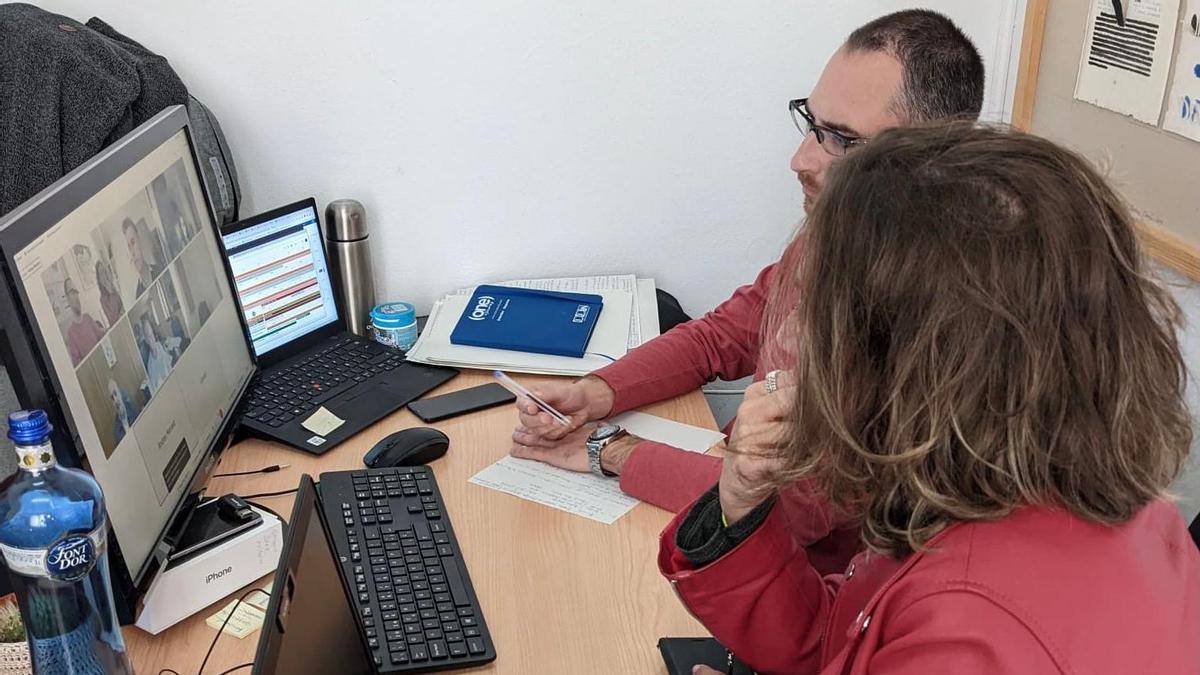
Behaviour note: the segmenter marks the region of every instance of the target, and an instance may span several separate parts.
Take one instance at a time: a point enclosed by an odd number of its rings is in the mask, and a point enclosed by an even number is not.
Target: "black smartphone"
[[[516,396],[495,382],[447,394],[410,402],[407,407],[424,422],[430,423],[460,415],[501,405],[515,401]]]
[[[715,669],[719,672],[737,675],[753,675],[753,671],[743,663],[735,658],[730,664],[727,650],[714,638],[677,638],[660,638],[658,645],[670,675],[691,675],[693,665],[703,664]]]

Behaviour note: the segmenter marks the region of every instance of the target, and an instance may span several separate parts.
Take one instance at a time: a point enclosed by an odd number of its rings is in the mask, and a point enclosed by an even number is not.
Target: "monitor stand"
[[[283,531],[281,519],[252,506],[256,518],[251,527],[231,533],[226,531],[217,539],[173,560],[157,575],[144,595],[142,607],[135,625],[149,633],[156,634],[266,575],[275,571],[283,548]],[[220,529],[220,523],[200,524],[196,527]],[[192,520],[205,520],[206,516]]]

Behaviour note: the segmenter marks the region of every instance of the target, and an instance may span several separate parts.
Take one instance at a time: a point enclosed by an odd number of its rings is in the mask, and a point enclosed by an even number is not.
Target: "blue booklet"
[[[603,306],[603,299],[600,295],[568,293],[488,285],[480,285],[474,292],[450,337],[451,344],[473,346],[574,357],[583,357]]]

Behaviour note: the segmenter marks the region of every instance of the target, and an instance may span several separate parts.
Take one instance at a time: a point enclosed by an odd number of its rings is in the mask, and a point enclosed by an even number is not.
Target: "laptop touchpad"
[[[380,417],[400,407],[405,402],[402,393],[385,383],[379,383],[366,389],[354,393],[350,396],[326,405],[336,414],[344,419]]]

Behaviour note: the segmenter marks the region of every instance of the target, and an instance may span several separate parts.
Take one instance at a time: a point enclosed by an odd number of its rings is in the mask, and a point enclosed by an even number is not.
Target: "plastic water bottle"
[[[114,607],[106,554],[107,522],[102,493],[96,481],[85,472],[58,466],[49,439],[51,428],[44,410],[18,411],[9,415],[9,437],[15,442],[20,469],[0,486],[0,549],[7,564],[25,626],[34,669],[39,675],[80,674],[132,674]]]

